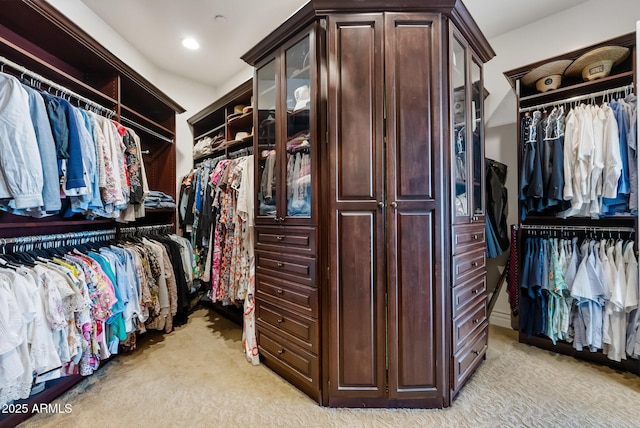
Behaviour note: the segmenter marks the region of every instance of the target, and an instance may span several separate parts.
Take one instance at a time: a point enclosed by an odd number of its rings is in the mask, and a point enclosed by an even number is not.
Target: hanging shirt
[[[0,199],[11,199],[11,208],[20,209],[37,208],[43,206],[42,192],[43,188],[43,181],[42,164],[39,153],[37,138],[30,117],[29,96],[17,79],[4,73],[0,73],[0,168],[2,172],[0,176]]]
[[[624,100],[628,109],[629,119],[628,121],[629,127],[627,135],[629,173],[630,191],[629,202],[629,208],[632,213],[636,213],[638,209],[638,172],[637,137],[638,130],[637,107],[637,97],[633,94],[629,94]]]
[[[55,213],[61,209],[60,188],[56,152],[56,147],[47,114],[47,110],[42,97],[39,92],[27,86],[22,85],[29,97],[29,101],[30,115],[36,136],[40,157],[43,176],[43,189],[42,193],[43,203],[43,210],[51,213]]]

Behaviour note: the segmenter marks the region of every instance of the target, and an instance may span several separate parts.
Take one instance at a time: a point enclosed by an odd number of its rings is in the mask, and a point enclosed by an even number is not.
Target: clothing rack
[[[79,245],[84,243],[115,239],[116,233],[116,229],[75,232],[70,232],[58,234],[37,235],[8,238],[0,238],[0,253],[4,254],[6,251],[6,245],[12,245],[15,251],[29,251],[35,248],[48,248],[71,245]]]
[[[229,159],[234,159],[253,154],[253,147],[251,146],[252,147],[245,148],[231,152],[227,155]]]
[[[635,229],[631,227],[617,227],[595,226],[589,226],[567,225],[562,226],[552,225],[531,225],[523,224],[519,226],[522,229],[535,230],[546,230],[569,231],[591,231],[602,232],[600,231],[609,232],[620,232],[631,233],[635,231]],[[516,224],[516,230],[518,226]]]
[[[520,113],[544,109],[548,107],[570,104],[584,100],[597,98],[618,93],[633,93],[635,87],[634,84],[629,84],[617,88],[609,89],[583,95],[573,97],[561,100],[533,106],[520,108],[519,111]]]
[[[174,230],[174,224],[163,224],[161,225],[151,225],[130,227],[120,228],[119,231],[120,235],[124,237],[129,236],[142,236],[146,235],[159,234],[172,233]]]
[[[147,127],[140,124],[134,121],[123,116],[120,116],[120,121],[131,125],[139,129],[144,131],[149,134],[164,141],[169,143],[173,143],[175,141],[171,138],[167,137],[152,130]]]
[[[554,231],[565,232],[567,231],[600,233],[604,232],[621,234],[622,233],[628,233],[632,235],[635,231],[635,229],[631,227],[617,227],[595,226],[588,226],[568,225],[564,226],[544,225],[520,225],[520,229],[524,230],[543,231]],[[514,226],[517,230],[518,226]]]
[[[215,166],[219,161],[227,159],[227,154],[223,154],[212,158],[209,158],[205,157],[198,161],[194,166],[194,168],[198,168],[207,162],[211,163]]]
[[[116,112],[74,92],[69,89],[50,80],[10,60],[3,56],[0,56],[0,71],[3,71],[4,66],[8,66],[20,73],[29,77],[53,89],[76,99],[80,102],[100,112],[104,113],[106,117],[113,118]],[[160,134],[136,122],[125,117],[121,116],[120,121],[125,122],[142,130],[151,135],[170,143],[174,143],[173,139]]]
[[[23,75],[26,75],[47,86],[50,88],[68,95],[103,113],[111,119],[115,114],[114,111],[103,106],[66,88],[10,60],[0,55],[0,71],[3,71],[4,66],[8,66],[19,72]]]

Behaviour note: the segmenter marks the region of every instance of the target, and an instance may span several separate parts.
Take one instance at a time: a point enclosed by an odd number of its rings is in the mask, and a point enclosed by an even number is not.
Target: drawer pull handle
[[[477,240],[478,239],[478,235],[476,234],[475,234],[472,236],[473,240]]]
[[[276,239],[279,241],[281,241],[286,237],[283,235],[279,235],[277,237],[276,235]]]
[[[279,318],[277,321],[279,324],[284,322],[284,319],[283,318]]]
[[[283,267],[284,265],[284,263],[280,262],[278,262],[277,265],[279,267]]]
[[[476,356],[480,354],[480,351],[475,351],[473,352]]]
[[[284,353],[284,349],[278,349],[277,353],[281,355],[282,354]]]
[[[479,319],[473,319],[473,324],[475,324],[479,323]]]
[[[283,290],[282,289],[278,289],[276,290],[277,294],[281,295],[283,294]]]
[[[474,294],[474,295],[479,293],[479,289],[474,289],[473,291],[472,289],[472,294]]]
[[[471,263],[472,267],[477,267],[478,265],[479,264],[475,261],[474,261]]]

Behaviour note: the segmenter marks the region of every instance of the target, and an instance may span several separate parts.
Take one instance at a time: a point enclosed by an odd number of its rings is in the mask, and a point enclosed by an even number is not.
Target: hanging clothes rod
[[[163,224],[161,225],[151,225],[119,228],[119,230],[122,235],[128,235],[158,233],[168,233],[173,232],[174,228],[174,224]]]
[[[633,83],[628,85],[622,86],[617,88],[609,89],[592,93],[578,96],[562,100],[547,103],[529,107],[524,107],[519,109],[520,113],[544,109],[548,107],[569,104],[580,101],[588,99],[596,98],[608,95],[612,95],[619,92],[628,92],[626,91],[634,92],[634,87]]]
[[[571,226],[569,225],[565,226],[543,225],[524,225],[524,224],[519,227],[525,230],[540,230],[571,231],[583,231],[606,232],[620,232],[631,233],[635,232],[635,229],[631,227],[617,227],[595,226]]]
[[[175,141],[171,138],[167,137],[152,130],[147,127],[140,124],[134,121],[123,116],[120,117],[121,122],[124,122],[129,124],[141,130],[142,130],[151,135],[169,143],[173,143]]]
[[[107,230],[86,231],[78,232],[70,232],[58,234],[37,235],[8,238],[0,238],[0,245],[3,246],[9,244],[26,244],[41,243],[55,241],[65,242],[74,239],[82,239],[85,243],[102,237],[115,237],[116,229],[109,229]]]
[[[21,73],[28,76],[49,87],[50,88],[60,91],[82,102],[107,114],[110,118],[114,116],[116,112],[72,91],[67,88],[56,83],[22,66],[0,55],[0,64],[8,66]]]

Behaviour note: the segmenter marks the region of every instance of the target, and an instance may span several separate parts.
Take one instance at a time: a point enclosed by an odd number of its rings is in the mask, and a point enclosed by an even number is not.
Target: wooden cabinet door
[[[443,254],[445,245],[442,222],[444,174],[450,173],[443,169],[444,161],[441,122],[442,89],[439,84],[441,71],[440,26],[438,15],[387,13],[385,17],[385,55],[387,114],[386,190],[388,205],[387,213],[388,327],[388,368],[389,398],[393,400],[417,400],[423,405],[442,406],[447,371],[443,321],[444,295],[442,288]]]
[[[384,169],[383,160],[384,118],[383,65],[383,14],[329,16],[328,23],[329,57],[328,66],[328,177],[329,267],[329,402],[329,406],[358,405],[384,399],[386,395],[385,279],[384,216],[380,204],[384,203],[383,185]]]

